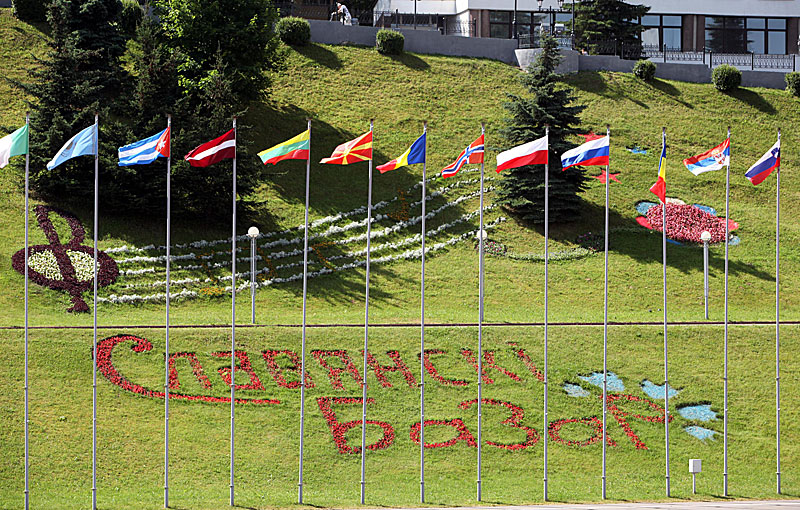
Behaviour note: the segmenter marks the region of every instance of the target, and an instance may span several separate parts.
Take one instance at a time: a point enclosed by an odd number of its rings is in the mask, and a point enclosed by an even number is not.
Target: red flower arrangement
[[[496,364],[494,351],[487,351],[483,351],[484,362],[482,365],[483,370],[482,379],[485,384],[493,384],[494,380],[489,377],[486,372],[486,368],[492,368],[504,374],[515,381],[521,381],[521,378],[516,374],[503,368]],[[478,369],[478,363],[476,357],[471,350],[462,348],[461,353],[464,358],[475,367],[476,373]]]
[[[354,427],[362,425],[362,420],[358,420],[342,423],[339,422],[335,413],[332,408],[332,405],[353,404],[363,405],[363,398],[349,397],[317,397],[318,405],[327,422],[333,436],[334,441],[338,448],[339,453],[344,454],[358,454],[362,451],[360,446],[352,446],[348,445],[345,435],[347,431]],[[394,428],[389,423],[373,420],[367,420],[366,423],[380,426],[383,430],[383,437],[378,442],[371,445],[367,445],[367,449],[372,450],[378,450],[387,448],[393,444],[395,436]],[[373,398],[367,398],[367,404],[371,404],[375,402]]]
[[[636,448],[639,449],[649,449],[642,440],[637,436],[628,423],[626,417],[634,418],[653,423],[664,423],[665,417],[665,409],[656,403],[647,399],[628,394],[609,394],[607,397],[607,408],[612,414]],[[653,409],[660,413],[659,415],[650,415],[634,414],[620,410],[618,406],[615,402],[620,400],[626,400],[632,402],[643,402]],[[671,414],[669,418],[670,423],[674,418]],[[602,394],[599,397],[602,402]]]
[[[387,366],[379,364],[371,353],[367,352],[367,362],[369,367],[374,371],[377,378],[383,387],[389,388],[394,387],[383,372],[398,372],[402,373],[409,387],[413,387],[417,386],[417,382],[415,378],[401,358],[399,351],[387,351],[386,354],[394,361],[394,366],[391,365]]]
[[[424,367],[433,379],[444,385],[466,386],[470,383],[466,381],[453,379],[446,379],[441,376],[436,368],[433,364],[430,358],[431,355],[446,354],[446,351],[438,349],[426,349],[424,352]]]
[[[603,432],[603,428],[602,419],[596,417],[561,419],[549,423],[548,429],[550,439],[554,442],[565,445],[583,447],[591,445],[602,440]],[[594,435],[582,441],[570,440],[563,439],[560,435],[560,431],[563,425],[570,423],[580,423],[585,424],[593,429]],[[607,435],[607,442],[608,446],[615,446],[618,444]]]
[[[296,353],[290,350],[263,350],[262,355],[268,367],[273,378],[278,386],[292,389],[300,387],[300,374],[302,367],[302,360]],[[276,357],[284,355],[290,358],[293,365],[290,367],[282,368],[278,365]],[[281,372],[285,370],[297,374],[298,380],[289,382],[285,378]],[[311,388],[316,386],[307,370],[305,379],[306,387]]]
[[[516,352],[517,356],[521,359],[531,373],[540,381],[544,382],[544,376],[542,372],[536,367],[531,359],[523,349],[518,349]]]
[[[425,443],[425,448],[441,448],[453,446],[460,441],[464,441],[469,447],[477,447],[477,442],[472,434],[461,419],[456,418],[451,420],[425,420],[425,427],[438,426],[447,426],[455,428],[458,433],[458,435],[446,441],[437,443]],[[410,437],[416,444],[420,444],[421,426],[418,421],[410,428]]]
[[[513,450],[518,450],[527,448],[536,444],[539,440],[539,433],[533,428],[521,425],[521,422],[524,416],[524,411],[521,407],[511,403],[492,399],[481,399],[482,404],[505,407],[511,411],[510,417],[501,422],[501,424],[508,425],[512,428],[520,429],[525,432],[527,437],[523,443],[509,444],[496,443],[491,441],[485,442],[489,445],[504,449]],[[459,404],[459,409],[467,409],[477,403],[477,399],[466,401]]]
[[[725,242],[725,218],[718,217],[693,205],[667,203],[666,208],[667,220],[666,225],[667,237],[677,241],[701,243],[700,235],[704,230],[711,233],[710,243]],[[644,226],[658,232],[662,232],[662,205],[654,205],[649,208],[645,217],[640,217],[636,220]],[[729,230],[732,231],[738,228],[738,223],[729,219]]]
[[[346,350],[315,350],[311,353],[317,360],[323,369],[327,370],[331,384],[334,389],[339,389],[343,390],[344,386],[341,380],[341,374],[345,372],[349,373],[360,386],[363,386],[359,373],[348,354]],[[338,358],[344,366],[344,368],[331,367],[325,359],[329,357],[333,357]]]
[[[177,352],[170,355],[168,364],[169,368],[169,390],[176,390],[180,388],[180,384],[176,367],[176,360],[180,358],[186,358],[192,368],[193,373],[198,382],[205,388],[211,388],[211,382],[205,374],[196,354],[192,352]]]
[[[239,364],[235,368],[236,371],[245,371],[250,377],[250,383],[244,385],[236,383],[235,390],[265,390],[264,386],[252,368],[248,355],[245,351],[236,350],[235,354]],[[223,380],[230,386],[234,384],[231,375],[231,366],[222,366],[218,370]],[[231,351],[212,352],[212,356],[223,358],[231,358]]]

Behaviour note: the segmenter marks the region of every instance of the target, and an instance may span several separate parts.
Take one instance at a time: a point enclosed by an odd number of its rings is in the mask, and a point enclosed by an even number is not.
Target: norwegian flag
[[[441,174],[443,178],[447,178],[456,175],[463,165],[467,163],[472,164],[483,163],[484,159],[484,135],[482,135],[466,148],[464,150],[454,162],[443,169]]]

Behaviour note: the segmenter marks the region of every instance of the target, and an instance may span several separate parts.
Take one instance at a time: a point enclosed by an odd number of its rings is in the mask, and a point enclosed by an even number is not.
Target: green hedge
[[[289,45],[296,46],[306,46],[310,41],[310,23],[305,19],[297,17],[286,17],[279,20],[277,24],[277,33],[281,41]]]
[[[404,47],[404,36],[399,32],[391,30],[382,29],[377,32],[376,39],[376,47],[379,53],[390,55],[398,55],[403,53]]]
[[[652,61],[646,60],[640,60],[633,66],[633,73],[636,77],[645,81],[651,81],[655,78],[656,66]]]
[[[785,80],[787,85],[786,90],[796,97],[800,97],[800,72],[790,72],[785,75]]]
[[[733,90],[740,87],[742,75],[740,70],[730,65],[725,64],[719,66],[712,71],[712,82],[719,91],[725,92]]]

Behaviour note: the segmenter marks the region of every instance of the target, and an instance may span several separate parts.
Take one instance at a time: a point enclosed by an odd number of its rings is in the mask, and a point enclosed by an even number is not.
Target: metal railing
[[[794,71],[796,68],[796,60],[795,55],[758,54],[754,53],[717,53],[709,52],[709,67],[714,67],[725,64],[737,67],[750,68],[751,70],[760,69],[770,69],[789,70]]]
[[[443,25],[440,29],[444,34],[449,35],[476,37],[478,36],[477,29],[477,24],[475,20],[467,21],[448,21],[444,18]]]
[[[539,48],[541,47],[541,35],[533,33],[535,34],[518,34],[518,46],[520,49]],[[573,37],[569,35],[557,35],[553,37],[556,39],[559,49],[573,49],[574,45]]]

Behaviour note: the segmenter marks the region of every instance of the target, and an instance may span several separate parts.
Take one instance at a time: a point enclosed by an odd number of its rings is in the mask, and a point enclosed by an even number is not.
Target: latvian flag
[[[529,165],[544,164],[548,164],[548,137],[546,136],[541,138],[513,148],[501,153],[497,157],[497,172],[507,169],[515,168]]]
[[[476,164],[484,162],[484,135],[481,136],[464,149],[457,159],[457,160],[452,163],[443,169],[441,174],[444,179],[456,175],[464,164]]]
[[[203,144],[186,154],[184,158],[191,166],[198,167],[206,167],[216,163],[224,159],[234,159],[236,156],[236,145],[235,130],[232,129],[218,138]]]
[[[770,150],[766,153],[746,172],[745,176],[750,180],[753,185],[758,185],[770,175],[774,170],[780,166],[780,140],[774,144]]]

